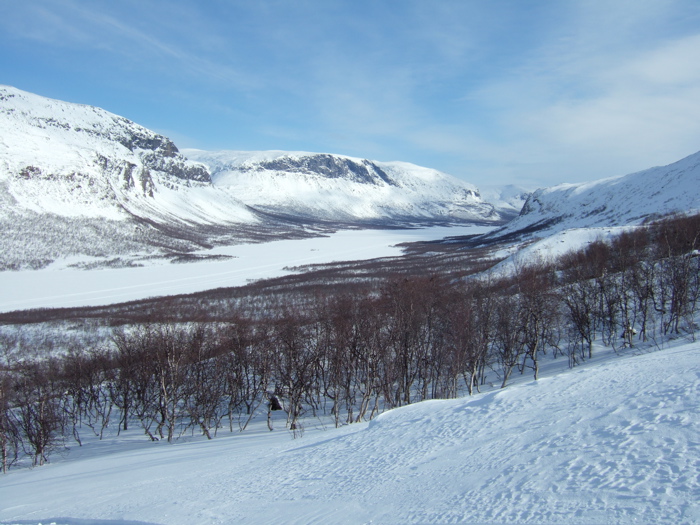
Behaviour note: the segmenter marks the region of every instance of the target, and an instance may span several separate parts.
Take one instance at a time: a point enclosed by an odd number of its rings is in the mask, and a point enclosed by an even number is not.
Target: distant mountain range
[[[532,189],[528,189],[514,184],[510,184],[504,186],[480,188],[480,194],[483,199],[494,207],[501,216],[510,220],[518,216],[522,209],[525,203],[532,193]]]
[[[318,221],[356,225],[458,223],[496,224],[504,221],[493,206],[482,200],[476,187],[438,171],[402,162],[380,162],[338,155],[280,151],[254,152],[183,150],[187,157],[202,163],[210,170],[213,184],[219,189],[230,192],[249,207],[272,216],[313,222]]]
[[[542,237],[568,229],[637,224],[670,213],[700,210],[700,152],[673,164],[615,178],[580,184],[564,184],[532,192],[517,186],[487,189],[482,195],[476,187],[439,171],[402,162],[380,162],[334,154],[274,151],[260,152],[179,150],[170,139],[102,109],[45,98],[10,87],[0,87],[0,270],[45,267],[56,259],[74,256],[108,266],[135,265],[144,257],[178,258],[197,249],[223,244],[306,237],[339,228],[483,224],[501,227],[482,238],[486,242]]]
[[[313,235],[324,229],[343,227],[399,227],[440,224],[503,224],[506,218],[482,199],[474,186],[434,170],[400,162],[383,163],[331,154],[275,152],[207,152],[189,149],[184,156],[170,139],[102,109],[45,98],[10,87],[0,85],[0,230],[3,234],[0,269],[39,268],[57,258],[76,255],[113,259],[112,264],[131,264],[142,256],[166,256],[216,244]]]

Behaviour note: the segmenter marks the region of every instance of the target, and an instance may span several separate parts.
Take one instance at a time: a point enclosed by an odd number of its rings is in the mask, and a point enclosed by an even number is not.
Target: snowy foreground
[[[569,372],[559,365],[537,382],[524,378],[514,386],[462,399],[424,402],[387,412],[369,423],[351,425],[337,430],[307,418],[304,436],[293,440],[280,419],[272,433],[260,426],[240,434],[223,433],[212,441],[189,439],[172,444],[147,442],[138,433],[72,448],[68,454],[39,469],[16,469],[0,478],[0,522],[8,524],[90,524],[341,523],[401,524],[406,523],[700,523],[700,343],[688,343],[657,351],[626,350],[626,355],[608,354]]]
[[[201,256],[229,256],[224,260],[208,260],[180,264],[158,261],[131,268],[85,270],[71,267],[77,263],[90,263],[90,259],[84,258],[58,261],[45,269],[13,272],[0,272],[0,312],[36,308],[95,306],[159,296],[192,293],[222,287],[241,286],[255,280],[271,278],[291,273],[294,266],[395,256],[401,255],[400,243],[440,239],[449,236],[483,234],[494,228],[479,226],[464,226],[398,230],[360,230],[340,231],[330,235],[301,240],[284,240],[265,243],[224,246],[197,253]]]

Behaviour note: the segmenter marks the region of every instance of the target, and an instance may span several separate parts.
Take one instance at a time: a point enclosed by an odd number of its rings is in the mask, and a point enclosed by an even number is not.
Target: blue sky
[[[700,150],[700,3],[696,0],[592,0],[588,1],[462,0],[309,0],[267,1],[34,0],[0,3],[0,83],[57,99],[99,106],[171,137],[180,148],[259,150],[275,149],[333,152],[385,161],[401,160],[439,169],[480,186],[519,184],[531,187],[598,179],[672,162]]]

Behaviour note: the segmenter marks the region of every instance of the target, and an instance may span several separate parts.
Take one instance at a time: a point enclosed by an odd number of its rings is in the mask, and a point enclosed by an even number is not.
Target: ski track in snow
[[[530,523],[609,524],[644,523],[692,524],[700,521],[700,344],[695,343],[646,354],[615,357],[566,372],[465,399],[423,402],[384,413],[371,422],[324,430],[309,427],[303,437],[294,441],[284,429],[270,433],[259,429],[233,436],[225,434],[209,442],[132,443],[131,448],[91,454],[89,446],[74,449],[68,457],[34,470],[15,470],[0,478],[0,520],[4,523],[52,523],[71,525],[141,522],[175,525],[197,523],[277,523],[300,524],[345,523],[411,524],[428,523]]]

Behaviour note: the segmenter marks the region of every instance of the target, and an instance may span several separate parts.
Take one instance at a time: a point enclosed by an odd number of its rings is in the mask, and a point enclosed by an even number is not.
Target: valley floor
[[[53,308],[103,305],[160,296],[192,293],[222,287],[242,286],[254,280],[265,279],[292,273],[291,267],[303,265],[378,258],[401,255],[400,243],[438,239],[449,236],[482,234],[494,228],[472,225],[471,227],[441,227],[414,229],[340,231],[331,235],[300,240],[287,240],[220,247],[194,254],[204,259],[200,261],[175,264],[160,259],[137,267],[118,268],[80,269],[93,262],[87,258],[57,261],[43,270],[0,271],[0,312],[38,308]]]
[[[345,523],[403,524],[408,523],[650,523],[687,524],[700,522],[700,343],[681,340],[667,348],[611,352],[572,370],[565,370],[565,359],[536,382],[524,377],[512,386],[461,399],[428,401],[385,412],[372,421],[335,429],[307,417],[304,436],[294,440],[279,419],[274,432],[268,432],[263,419],[241,435],[225,432],[211,441],[184,438],[173,444],[147,442],[138,430],[100,442],[89,442],[37,469],[15,469],[0,477],[0,522],[7,524],[126,524]]]

